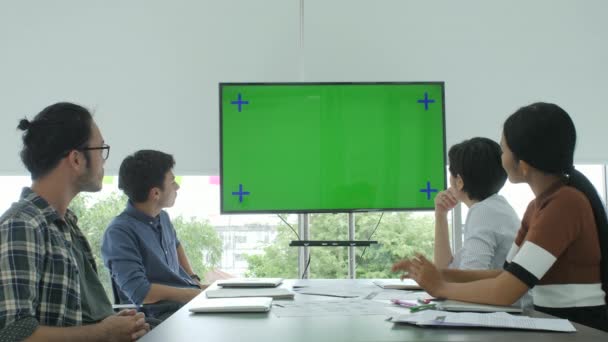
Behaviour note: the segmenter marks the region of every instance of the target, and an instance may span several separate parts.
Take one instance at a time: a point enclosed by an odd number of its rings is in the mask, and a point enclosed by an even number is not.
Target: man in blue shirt
[[[179,187],[172,172],[175,162],[171,155],[159,151],[141,150],[126,158],[122,163],[119,170],[119,186],[129,198],[126,209],[110,223],[104,235],[102,245],[102,255],[105,265],[109,270],[121,303],[132,303],[136,305],[158,303],[175,303],[160,310],[153,309],[147,312],[156,318],[164,319],[182,305],[198,295],[204,287],[197,276],[193,271],[168,215],[163,209],[174,205]]]

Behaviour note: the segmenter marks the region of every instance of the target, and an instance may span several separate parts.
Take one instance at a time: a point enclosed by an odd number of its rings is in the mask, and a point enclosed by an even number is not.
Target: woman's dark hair
[[[491,139],[480,137],[476,137],[452,146],[448,152],[449,164],[449,171],[455,178],[458,174],[462,178],[464,185],[463,190],[472,200],[481,201],[498,192],[504,185],[508,176],[502,166],[501,159],[501,150],[500,145]]]
[[[603,204],[598,193],[590,181],[581,173],[573,168],[573,157],[576,141],[576,130],[573,122],[567,112],[555,104],[545,103],[535,103],[519,109],[505,121],[503,131],[505,142],[516,158],[524,161],[537,169],[546,173],[563,176],[568,185],[573,187],[582,192],[590,200],[598,230],[598,235],[601,251],[601,276],[604,292],[608,295],[608,218]]]
[[[92,117],[90,112],[83,107],[72,103],[62,102],[46,107],[30,121],[22,118],[17,128],[25,132],[22,134],[23,146],[20,155],[25,166],[31,174],[32,181],[46,175],[58,165],[60,161],[72,150],[85,147],[91,136]],[[88,153],[85,153],[85,157],[88,163]]]
[[[119,189],[123,190],[130,200],[137,203],[145,202],[148,198],[149,191],[155,187],[163,189],[165,175],[174,167],[175,163],[173,156],[159,151],[151,150],[140,150],[125,158],[121,164],[119,171]]]

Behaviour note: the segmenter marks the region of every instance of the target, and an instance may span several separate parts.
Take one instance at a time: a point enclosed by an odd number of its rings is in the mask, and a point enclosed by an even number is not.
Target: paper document
[[[314,286],[293,288],[293,290],[299,294],[313,295],[334,297],[345,298],[354,298],[367,296],[369,293],[369,288],[364,288],[352,286],[348,286],[324,285]]]
[[[283,282],[283,278],[236,278],[232,279],[227,279],[219,280],[215,283],[221,287],[241,287],[245,288],[252,287],[275,287],[279,285]]]
[[[361,296],[361,294],[355,293],[348,293],[342,290],[331,289],[325,288],[318,288],[314,289],[294,289],[297,293],[302,294],[309,295],[326,296],[330,297],[347,298],[356,298]]]
[[[459,301],[453,300],[444,300],[435,302],[438,308],[443,310],[450,311],[478,312],[504,312],[519,313],[523,312],[522,308],[518,305],[508,306],[500,306],[480,304]]]
[[[287,289],[283,288],[248,288],[244,289],[240,288],[220,288],[222,289],[217,289],[205,291],[207,298],[224,298],[247,297],[270,297],[276,299],[291,299],[294,297],[294,293]]]
[[[232,312],[266,312],[270,310],[272,302],[272,298],[266,297],[229,298],[206,299],[202,296],[198,296],[188,304],[190,312],[201,313]]]
[[[373,290],[362,299],[377,300],[384,300],[388,301],[392,299],[411,299],[415,300],[419,298],[424,298],[425,293],[418,291],[414,292],[414,291],[401,290],[381,289]],[[430,297],[427,294],[426,297]]]
[[[386,304],[370,301],[347,299],[334,301],[323,301],[301,302],[296,301],[287,303],[279,302],[274,302],[272,312],[278,317],[309,317],[332,316],[354,316],[373,315],[392,316],[395,312],[390,310],[390,307]]]
[[[397,289],[414,290],[418,290],[422,289],[415,280],[409,279],[399,280],[401,279],[383,279],[381,280],[374,280],[373,283],[378,286],[384,289]]]
[[[575,332],[576,330],[572,324],[566,319],[540,318],[535,318],[524,316],[517,316],[502,312],[492,313],[457,313],[442,311],[428,310],[411,314],[403,315],[391,320],[396,323],[407,323],[422,326],[444,326],[467,327],[502,328],[533,330],[542,330],[562,332]]]

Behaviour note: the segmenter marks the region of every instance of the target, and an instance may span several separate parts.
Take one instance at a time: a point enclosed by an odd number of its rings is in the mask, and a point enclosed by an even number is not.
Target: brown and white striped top
[[[577,189],[559,183],[547,190],[530,203],[525,213],[515,241],[506,259],[505,269],[533,289],[533,299],[536,306],[551,308],[572,308],[605,305],[605,294],[601,286],[600,263],[600,250],[597,229],[591,205],[586,196]]]

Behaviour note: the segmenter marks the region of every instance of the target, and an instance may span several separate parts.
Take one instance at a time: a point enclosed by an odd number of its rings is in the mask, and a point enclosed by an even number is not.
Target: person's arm
[[[445,283],[444,286],[437,289],[435,296],[439,297],[476,303],[507,306],[514,303],[527,293],[529,289],[526,284],[509,272],[502,271],[497,277],[484,279],[465,283]]]
[[[106,230],[102,241],[101,252],[104,263],[110,272],[113,281],[116,285],[129,299],[133,303],[138,305],[144,303],[144,300],[150,289],[151,284],[148,280],[137,238],[127,222],[113,222]]]
[[[39,326],[29,338],[23,340],[27,342],[48,342],[77,341],[87,341],[94,342],[109,341],[108,337],[105,332],[101,331],[98,325],[88,325],[88,326],[66,327],[57,327]]]
[[[143,303],[146,304],[155,303],[161,300],[167,300],[184,303],[188,302],[201,293],[201,289],[195,288],[183,288],[164,285],[152,283],[148,292],[144,299]]]
[[[449,236],[449,227],[447,218],[448,212],[456,206],[458,202],[448,189],[448,190],[440,192],[435,198],[435,232],[434,255],[434,263],[440,268],[447,268],[454,258],[451,250]]]
[[[503,270],[470,270],[448,269],[438,270],[440,276],[444,281],[460,283],[465,282],[469,282],[483,279],[494,278],[498,276]],[[414,259],[406,259],[398,262],[393,265],[391,271],[394,272],[403,272],[400,279],[408,278],[412,278],[409,274]]]
[[[545,275],[560,257],[579,236],[581,227],[588,226],[594,224],[591,209],[587,202],[573,196],[564,195],[543,206],[543,210],[536,213],[534,224],[527,226],[527,232],[523,238],[523,242],[518,242],[519,249],[501,273],[495,277],[466,283],[456,283],[446,281],[432,263],[427,260],[421,255],[410,261],[409,270],[409,275],[421,285],[431,295],[445,298],[486,304],[503,305],[510,305],[524,295],[528,289],[534,287]],[[522,223],[522,227],[526,226],[527,212]]]
[[[181,243],[177,237],[176,231],[173,226],[171,226],[173,230],[173,234],[175,234],[176,245],[176,249],[179,263],[183,270],[190,276],[197,274],[195,273],[190,264],[189,260]],[[201,280],[198,275],[197,277],[192,277],[192,280],[198,285],[200,289],[205,289],[210,285],[201,283],[202,278]]]
[[[441,275],[444,280],[449,282],[460,283],[469,282],[497,277],[499,275],[504,271],[502,270],[471,270],[449,269],[444,269],[440,271]]]
[[[134,311],[126,311],[105,320],[98,324],[84,327],[60,328],[39,325],[39,317],[34,303],[41,305],[41,299],[37,296],[38,292],[38,280],[42,275],[45,256],[45,243],[40,228],[32,224],[31,220],[9,219],[0,226],[0,254],[5,255],[0,260],[0,267],[5,275],[0,277],[0,295],[3,299],[0,309],[0,326],[8,333],[12,328],[22,330],[22,334],[8,337],[8,339],[16,338],[29,341],[85,341],[130,340],[138,338],[146,333],[149,327],[145,322],[143,314],[136,315]],[[49,305],[55,304],[46,302],[42,304]]]
[[[184,270],[189,275],[195,274],[189,262],[189,260],[180,242],[178,244],[176,248],[179,262],[180,265]]]
[[[170,300],[185,303],[189,301],[199,293],[200,289],[174,287],[170,286],[152,283],[148,280],[140,251],[139,251],[135,240],[128,227],[117,224],[109,227],[106,231],[102,245],[102,254],[105,264],[111,271],[111,275],[119,288],[123,291],[132,302],[136,304],[148,304],[155,303],[162,300]]]
[[[432,296],[440,298],[444,298],[476,303],[495,305],[511,305],[524,295],[529,289],[527,284],[509,272],[501,271],[493,277],[467,282],[450,282],[443,278],[441,272],[433,264],[422,255],[418,255],[417,258],[411,260],[411,265],[409,274],[411,278],[417,281],[420,286]],[[461,275],[464,274],[472,275],[479,271],[464,271],[460,270]],[[497,271],[487,271],[476,274],[481,275],[488,276]]]
[[[134,341],[143,336],[149,331],[149,326],[145,321],[145,317],[143,313],[137,313],[133,310],[126,310],[118,314],[110,316],[97,324],[83,326],[69,327],[60,327],[38,326],[32,335],[28,337],[25,341],[30,342],[46,342],[81,341],[85,342],[124,341]]]
[[[19,338],[23,339],[31,335],[39,325],[38,304],[51,304],[40,298],[38,289],[39,281],[43,276],[46,251],[46,244],[40,229],[32,219],[24,219],[12,217],[5,220],[0,226],[0,271],[0,296],[2,300],[0,304],[0,327],[2,331],[3,341],[5,336],[11,339],[17,338],[10,332],[19,331]]]
[[[453,255],[451,250],[449,238],[449,229],[448,225],[447,214],[439,216],[436,212],[435,217],[435,231],[434,254],[434,261],[437,266],[441,268],[447,268],[453,259]]]

